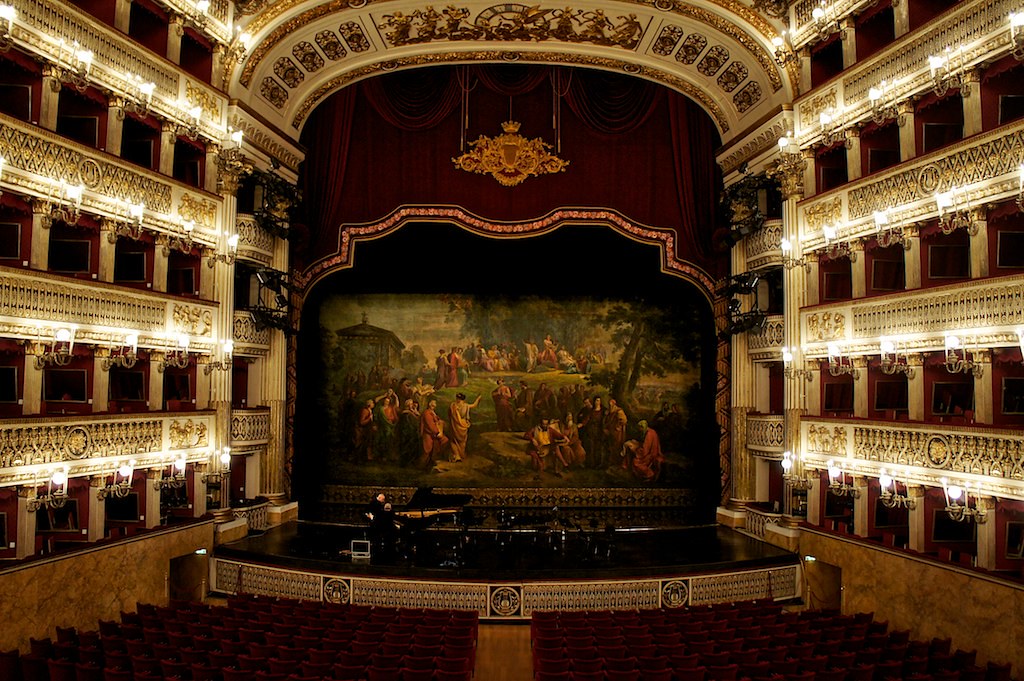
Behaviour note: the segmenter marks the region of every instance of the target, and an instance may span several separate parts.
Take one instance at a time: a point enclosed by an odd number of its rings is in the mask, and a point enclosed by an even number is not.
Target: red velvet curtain
[[[461,101],[461,88],[453,70],[447,69],[417,69],[369,79],[360,84],[361,92],[381,117],[393,126],[406,130],[425,130],[436,126],[454,111]]]
[[[701,257],[709,258],[712,250],[710,236],[714,230],[715,208],[719,187],[720,178],[712,144],[707,143],[715,132],[706,116],[691,101],[673,97],[669,99],[669,105],[672,146],[674,154],[677,192],[680,203],[682,222],[678,228],[679,241],[692,244]]]
[[[665,90],[648,81],[600,71],[577,70],[572,70],[565,99],[570,108],[584,123],[597,132],[608,135],[618,135],[630,132],[643,125],[659,103]]]
[[[312,142],[303,167],[303,191],[306,198],[307,226],[318,231],[336,229],[344,218],[341,187],[344,179],[351,137],[350,133],[358,90],[351,86],[339,92],[317,107],[304,130],[304,139]]]

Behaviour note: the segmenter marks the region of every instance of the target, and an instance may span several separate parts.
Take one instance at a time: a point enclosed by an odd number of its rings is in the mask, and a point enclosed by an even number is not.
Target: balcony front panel
[[[265,327],[259,328],[252,313],[244,310],[240,311],[235,310],[233,314],[233,338],[235,346],[235,354],[242,356],[265,356],[269,353],[271,340],[271,330]]]
[[[747,425],[746,446],[756,454],[766,455],[770,458],[780,458],[785,448],[785,419],[783,415],[748,414],[746,420]]]
[[[745,242],[747,262],[747,269],[752,271],[764,268],[782,266],[782,253],[780,245],[782,237],[782,220],[770,220],[765,222],[764,226],[746,238]]]
[[[764,325],[758,333],[752,332],[747,333],[748,352],[754,361],[779,361],[781,357],[781,351],[785,343],[784,315],[768,315]]]
[[[233,450],[258,448],[269,443],[271,435],[270,428],[271,424],[269,408],[254,408],[252,409],[233,409],[231,416],[231,445]]]
[[[268,266],[272,263],[275,241],[274,237],[259,226],[254,216],[240,213],[236,219],[236,231],[239,236],[238,249],[238,256]]]

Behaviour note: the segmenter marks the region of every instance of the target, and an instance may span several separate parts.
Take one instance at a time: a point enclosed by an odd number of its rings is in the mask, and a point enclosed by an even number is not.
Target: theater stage
[[[513,524],[506,515],[504,526],[494,519],[470,524],[442,521],[424,529],[404,529],[392,536],[376,537],[366,525],[294,521],[216,548],[214,559],[213,588],[226,593],[245,592],[318,600],[409,607],[463,607],[478,610],[484,618],[528,617],[532,609],[582,609],[664,607],[765,598],[782,600],[799,597],[801,576],[798,556],[731,529],[719,526],[694,527],[640,526],[607,523],[593,528],[554,511]],[[371,542],[369,559],[352,558],[353,540]]]

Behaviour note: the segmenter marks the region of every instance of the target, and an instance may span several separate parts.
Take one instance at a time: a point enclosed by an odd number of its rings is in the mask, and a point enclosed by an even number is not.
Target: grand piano
[[[430,487],[422,487],[417,489],[403,510],[395,511],[396,521],[405,528],[413,531],[428,527],[440,518],[449,517],[457,524],[461,524],[462,516],[465,511],[465,507],[472,502],[473,498],[471,494],[461,494],[439,493]]]

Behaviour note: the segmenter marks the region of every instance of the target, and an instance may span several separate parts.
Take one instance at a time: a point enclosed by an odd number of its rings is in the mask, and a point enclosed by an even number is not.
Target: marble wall
[[[991,580],[980,574],[933,563],[914,556],[882,550],[840,537],[805,530],[801,533],[800,553],[841,569],[842,609],[844,613],[875,612],[875,620],[888,620],[890,629],[910,629],[912,638],[929,640],[933,637],[953,637],[953,649],[978,649],[978,664],[984,666],[985,662],[1012,663],[1014,677],[1018,677],[1024,669],[1024,587]]]
[[[136,602],[166,604],[172,579],[195,579],[194,569],[181,576],[172,576],[171,559],[194,554],[198,549],[206,549],[207,555],[213,552],[214,524],[211,520],[182,527],[157,530],[132,538],[94,547],[86,552],[37,560],[0,570],[0,609],[3,613],[3,624],[0,628],[0,650],[19,649],[27,653],[30,637],[55,637],[55,626],[95,630],[99,620],[119,619],[120,611],[134,611]]]

